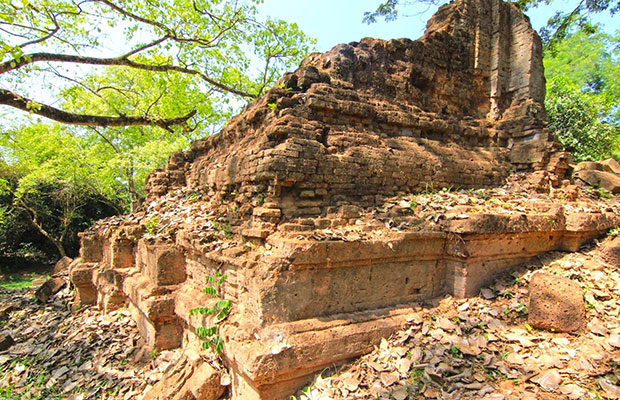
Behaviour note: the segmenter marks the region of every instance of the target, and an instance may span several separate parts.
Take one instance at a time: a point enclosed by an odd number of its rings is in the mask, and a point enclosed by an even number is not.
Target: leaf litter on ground
[[[74,311],[71,307],[74,294],[68,286],[53,297],[50,303],[40,304],[33,295],[33,289],[11,290],[0,289],[0,305],[11,303],[14,307],[7,320],[2,323],[1,330],[10,332],[16,343],[6,351],[0,352],[0,394],[9,399],[116,399],[121,400],[140,399],[145,391],[162,377],[166,369],[180,354],[180,350],[146,353],[142,351],[142,340],[128,310],[120,309],[103,315],[96,307],[83,307]]]
[[[482,289],[478,297],[466,299],[442,298],[417,307],[409,324],[375,348],[373,352],[339,368],[330,375],[325,372],[296,396],[303,400],[332,399],[416,399],[420,398],[455,399],[465,398],[494,400],[511,399],[620,399],[620,271],[600,260],[597,247],[593,246],[576,253],[549,253],[508,276],[498,279],[489,287]],[[593,292],[593,297],[587,297],[587,327],[578,334],[559,333],[535,329],[527,324],[528,283],[533,273],[540,270],[569,277],[581,285],[585,294]],[[355,385],[351,385],[345,377],[356,377]]]

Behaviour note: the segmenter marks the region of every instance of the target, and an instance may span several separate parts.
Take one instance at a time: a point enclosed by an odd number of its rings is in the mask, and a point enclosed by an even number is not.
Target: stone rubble
[[[550,251],[575,251],[588,241],[620,226],[619,200],[603,189],[581,189],[570,182],[570,158],[546,123],[541,40],[517,6],[500,0],[456,0],[439,8],[420,39],[379,40],[370,38],[336,46],[326,53],[308,55],[297,70],[286,75],[224,126],[221,132],[193,143],[187,151],[173,153],[164,167],[148,175],[144,211],[102,221],[81,234],[80,256],[70,263],[69,276],[76,289],[76,304],[96,304],[105,314],[127,307],[148,349],[183,348],[188,355],[201,346],[205,335],[215,336],[229,375],[230,394],[234,400],[283,400],[323,369],[366,353],[404,324],[417,304],[448,294],[457,298],[474,296],[497,276]],[[197,396],[190,387],[201,365],[180,361],[170,379],[190,397]],[[540,375],[545,388],[559,385],[557,373]],[[395,385],[395,374],[381,374],[383,385]],[[488,288],[481,293],[489,301],[497,295]],[[214,369],[207,378],[216,382],[220,372]],[[227,303],[224,317],[213,310]],[[156,389],[155,397],[168,396]],[[613,162],[600,168],[614,169]]]

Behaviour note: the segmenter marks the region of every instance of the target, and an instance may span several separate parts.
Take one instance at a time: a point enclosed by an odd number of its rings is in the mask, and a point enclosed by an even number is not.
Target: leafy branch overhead
[[[35,99],[34,81],[40,82],[41,75],[53,77],[51,81],[82,85],[94,93],[100,92],[100,87],[88,86],[83,79],[84,73],[113,67],[129,71],[144,71],[152,74],[154,81],[162,75],[180,74],[189,76],[196,87],[211,94],[227,98],[254,99],[273,83],[282,70],[294,66],[308,52],[311,41],[293,24],[268,19],[258,21],[256,6],[260,0],[235,1],[231,0],[178,0],[167,2],[156,2],[132,0],[22,0],[0,3],[0,72],[3,88],[0,92],[0,104],[69,124],[104,127],[113,126],[152,125],[168,129],[172,126],[184,124],[195,115],[195,104],[187,103],[183,111],[173,115],[161,115],[156,112],[159,98],[149,107],[129,113],[118,112],[105,115],[90,114],[58,108],[51,103],[64,100],[44,95],[44,99]],[[107,89],[123,89],[113,84]]]

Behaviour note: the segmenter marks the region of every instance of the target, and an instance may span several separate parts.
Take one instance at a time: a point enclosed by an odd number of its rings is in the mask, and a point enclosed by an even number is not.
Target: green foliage
[[[559,11],[554,14],[548,21],[546,26],[539,32],[545,46],[546,50],[554,52],[557,44],[565,40],[576,29],[588,29],[590,26],[590,15],[606,11],[613,15],[620,10],[620,1],[616,0],[589,0],[587,1],[579,1],[573,10],[567,13]],[[555,0],[518,0],[514,3],[525,11],[543,4],[547,5],[552,4]]]
[[[214,308],[206,307],[199,307],[190,310],[190,316],[199,314],[204,315],[210,315],[214,316],[214,321],[215,325],[210,327],[196,327],[195,334],[203,340],[202,348],[206,350],[213,349],[218,354],[222,353],[224,346],[224,340],[219,334],[219,324],[228,317],[233,303],[229,300],[221,299],[215,303]],[[203,292],[214,297],[218,296],[220,287],[227,279],[227,275],[223,274],[219,271],[215,271],[214,275],[207,275],[206,280],[209,285],[203,289]]]
[[[63,256],[65,252],[74,253],[77,249],[77,232],[84,230],[95,220],[117,213],[120,209],[118,197],[114,195],[119,185],[112,183],[108,186],[97,175],[99,164],[96,152],[83,138],[75,136],[60,126],[43,125],[39,124],[0,134],[0,147],[3,151],[4,159],[0,173],[3,184],[0,193],[0,205],[2,212],[0,223],[0,253],[6,255],[20,253],[20,246],[32,245],[48,254],[55,251]],[[46,240],[50,246],[41,245]]]
[[[383,17],[386,22],[392,21],[398,18],[398,11],[397,7],[399,4],[399,0],[387,0],[386,2],[380,3],[375,11],[371,12],[365,12],[364,15],[363,22],[368,24],[375,23],[379,17]]]
[[[170,74],[180,73],[185,75],[200,92],[219,97],[230,95],[251,98],[258,96],[280,76],[282,70],[294,67],[309,50],[313,42],[300,31],[297,25],[270,19],[260,20],[257,8],[261,0],[234,1],[230,0],[175,0],[163,2],[146,2],[135,0],[116,2],[105,0],[85,3],[74,0],[32,0],[21,2],[4,2],[0,4],[0,22],[4,27],[0,35],[0,74],[4,74],[16,92],[31,92],[28,82],[31,78],[47,75],[78,84],[96,96],[101,93],[99,88],[82,79],[77,69],[64,67],[80,63],[108,68],[112,65],[130,75],[137,70],[147,73],[156,84]],[[161,122],[157,115],[143,114],[136,108],[129,115],[116,110],[110,113],[90,114],[97,116],[114,116],[119,126],[127,125],[128,115],[149,117],[135,122],[147,126],[154,122]],[[93,126],[109,126],[100,120],[75,118],[84,113],[71,115],[71,123]],[[46,112],[46,105],[31,100],[32,106],[17,107],[35,113]],[[177,106],[191,109],[200,105],[191,98],[178,98]],[[106,57],[75,56],[74,54],[106,54]],[[168,118],[187,114],[171,113]],[[160,125],[168,127],[185,122]],[[140,92],[145,96],[149,96],[149,92]],[[106,89],[116,90],[114,85]]]
[[[546,106],[549,116],[550,128],[558,134],[560,140],[573,155],[576,161],[597,160],[620,155],[620,55],[615,45],[620,38],[601,33],[597,26],[590,29],[578,31],[569,35],[565,40],[557,44],[554,51],[546,51],[544,61],[547,80],[547,95]]]
[[[211,222],[213,229],[217,232],[221,232],[225,234],[228,238],[232,238],[233,236],[232,229],[229,223],[227,222],[223,222],[212,219]]]
[[[159,231],[159,225],[160,221],[158,216],[154,214],[154,216],[148,219],[143,221],[142,224],[145,228],[145,233],[149,235],[154,235],[158,233]]]
[[[463,355],[459,347],[455,345],[452,345],[450,349],[450,352],[454,358],[463,358]]]
[[[132,209],[144,195],[144,185],[149,172],[165,163],[170,153],[187,148],[191,141],[218,131],[234,111],[261,94],[274,83],[284,70],[294,68],[311,48],[314,41],[303,34],[297,25],[271,19],[259,20],[257,7],[261,0],[175,0],[164,2],[144,2],[135,0],[82,2],[74,0],[31,0],[14,2],[0,2],[0,80],[0,103],[26,111],[22,116],[4,112],[4,129],[0,135],[0,146],[5,165],[15,173],[9,185],[4,173],[0,175],[0,234],[15,228],[17,220],[29,231],[37,223],[37,235],[44,235],[61,254],[63,244],[79,225],[83,230],[85,221],[95,219],[85,210],[95,197],[108,205],[105,212],[95,213],[98,217],[110,215],[109,208],[119,212]],[[59,106],[57,110],[41,101],[29,99],[40,90],[46,93],[45,98]],[[72,125],[50,124],[33,119],[37,114]],[[19,93],[25,97],[23,106],[16,106],[6,99],[17,99]],[[91,67],[74,68],[76,64],[86,64]],[[100,57],[75,54],[106,55]],[[223,225],[224,234],[231,230]]]

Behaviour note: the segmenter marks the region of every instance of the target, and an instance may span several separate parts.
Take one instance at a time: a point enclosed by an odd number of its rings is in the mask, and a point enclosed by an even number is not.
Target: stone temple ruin
[[[153,172],[148,179],[146,211],[102,221],[82,235],[81,257],[72,262],[70,274],[80,304],[98,304],[105,312],[125,305],[132,312],[147,346],[161,350],[183,346],[189,354],[201,344],[195,328],[215,325],[214,316],[189,313],[191,308],[213,306],[220,298],[232,301],[230,315],[218,325],[225,345],[222,357],[231,375],[230,394],[232,399],[286,399],[319,371],[367,352],[407,321],[412,305],[440,295],[473,296],[496,275],[550,250],[572,250],[620,222],[610,210],[586,209],[576,201],[538,203],[522,209],[487,212],[469,203],[456,206],[441,218],[425,213],[425,204],[402,199],[403,194],[426,193],[442,189],[501,187],[512,172],[523,172],[540,188],[556,187],[567,174],[568,161],[554,135],[545,128],[544,89],[541,42],[528,20],[514,5],[497,0],[457,0],[441,7],[428,23],[425,35],[417,41],[363,39],[359,42],[339,45],[324,54],[310,54],[297,71],[285,75],[278,84],[232,119],[220,134],[193,143],[188,151],[173,154],[164,169]],[[218,371],[194,357],[194,363],[177,372],[176,398],[213,399],[222,394]],[[216,271],[228,277],[217,287],[218,297],[203,293],[206,275],[215,276]]]

